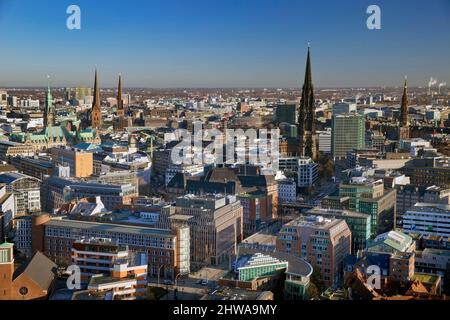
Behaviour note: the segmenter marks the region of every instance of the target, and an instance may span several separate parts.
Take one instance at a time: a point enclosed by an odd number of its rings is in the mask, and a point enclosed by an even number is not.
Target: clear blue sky
[[[0,0],[0,86],[43,86],[46,82],[46,75],[50,73],[54,86],[92,85],[94,67],[98,65],[101,86],[116,86],[118,72],[123,74],[125,87],[298,87],[302,85],[307,44],[311,42],[314,83],[316,87],[381,86],[401,85],[404,74],[408,74],[410,85],[425,86],[431,75],[450,84],[450,0],[444,0],[184,0],[130,0],[126,1],[86,0]],[[66,28],[66,8],[71,4],[80,5],[82,12],[82,30],[72,32]],[[382,30],[368,31],[366,8],[372,4],[378,4],[382,11]]]

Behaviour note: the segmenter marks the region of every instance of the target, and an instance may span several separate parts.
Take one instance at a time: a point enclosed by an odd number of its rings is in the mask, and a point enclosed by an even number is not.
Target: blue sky
[[[307,44],[311,43],[314,82],[317,87],[376,86],[401,85],[404,74],[408,74],[410,85],[425,86],[431,76],[450,83],[450,0],[315,0],[130,0],[126,1],[88,0],[0,0],[0,86],[45,86],[47,73],[51,75],[53,84],[59,86],[92,85],[93,71],[97,64],[102,86],[116,86],[118,73],[123,73],[125,87],[298,87],[302,85]],[[70,31],[66,27],[66,8],[71,4],[79,5],[82,12],[82,29]],[[373,31],[366,28],[366,8],[374,3],[381,7],[382,29]]]

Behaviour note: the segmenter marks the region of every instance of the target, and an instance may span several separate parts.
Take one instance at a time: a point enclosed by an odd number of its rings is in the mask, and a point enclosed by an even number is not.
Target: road
[[[166,299],[173,300],[175,296],[175,290],[177,290],[177,298],[180,300],[186,300],[199,299],[203,296],[213,291],[217,288],[219,279],[227,272],[224,268],[204,267],[198,271],[191,273],[188,277],[178,279],[176,285],[175,283],[168,285],[163,282],[167,279],[160,279],[159,287],[161,287],[168,290],[168,294],[162,298],[162,300]],[[158,282],[157,278],[148,278],[149,287],[150,286],[158,287]],[[208,280],[208,284],[204,285],[197,283],[202,280]]]

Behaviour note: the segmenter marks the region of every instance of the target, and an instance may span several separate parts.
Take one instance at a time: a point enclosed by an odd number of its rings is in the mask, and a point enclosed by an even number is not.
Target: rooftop
[[[108,223],[102,223],[72,220],[65,218],[54,218],[46,223],[46,226],[63,227],[70,228],[89,229],[93,231],[101,232],[120,233],[128,233],[140,235],[155,235],[168,237],[172,237],[172,231],[167,229],[162,229],[150,228],[139,226],[132,226],[116,224]]]

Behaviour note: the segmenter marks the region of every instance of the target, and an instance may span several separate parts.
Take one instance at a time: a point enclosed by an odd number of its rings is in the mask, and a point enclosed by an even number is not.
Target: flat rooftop
[[[65,218],[54,218],[46,223],[46,226],[57,227],[73,228],[84,229],[88,229],[94,232],[128,233],[139,235],[147,235],[168,237],[172,237],[172,231],[168,229],[163,229],[151,228],[139,226],[134,226],[106,223],[90,222],[84,221],[72,220]]]

